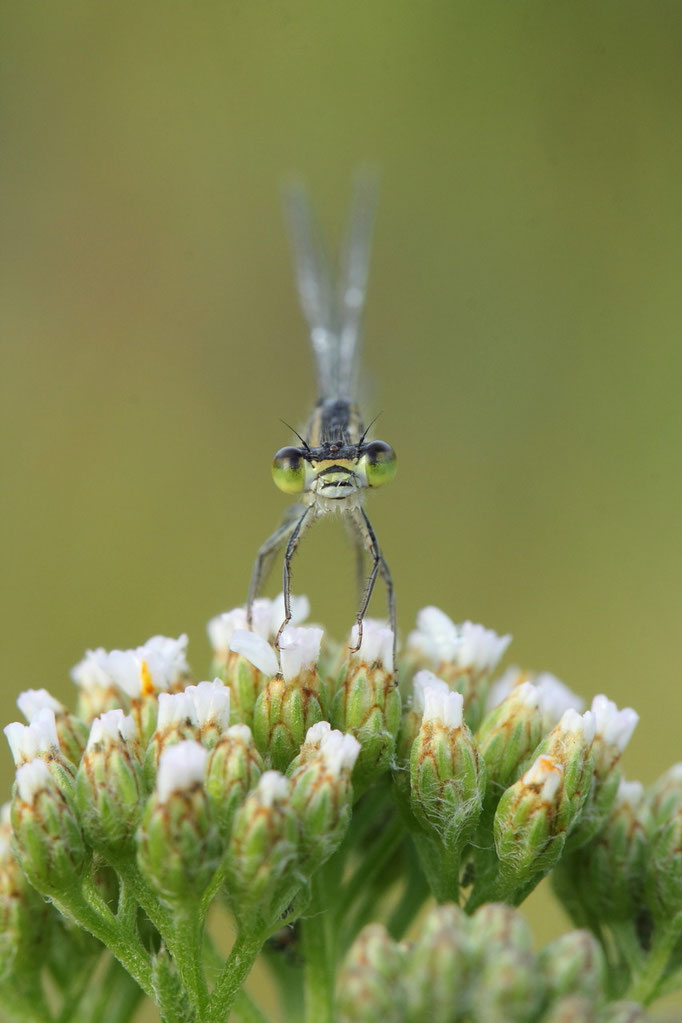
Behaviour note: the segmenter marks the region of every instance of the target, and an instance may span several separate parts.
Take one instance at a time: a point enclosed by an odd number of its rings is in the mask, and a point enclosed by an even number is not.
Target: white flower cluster
[[[188,686],[179,693],[160,693],[158,704],[158,716],[156,729],[158,733],[183,722],[188,722],[200,729],[212,725],[222,732],[228,727],[230,714],[230,690],[218,679]]]
[[[363,621],[362,640],[357,655],[359,659],[369,664],[380,664],[389,674],[394,672],[394,659],[393,655],[394,643],[394,632],[382,621],[369,618]],[[354,648],[357,644],[358,628],[357,624],[351,629],[351,644]]]
[[[315,627],[290,627],[283,631],[280,641],[280,655],[278,660],[277,654],[270,642],[260,635],[241,629],[236,629],[232,634],[230,641],[230,650],[243,656],[269,679],[281,673],[287,682],[292,682],[302,674],[314,668],[319,658],[323,630]]]
[[[226,656],[233,648],[230,643],[236,630],[247,631],[247,609],[239,607],[214,617],[208,623],[207,630],[213,650],[218,655]],[[284,598],[283,594],[279,594],[275,599],[261,598],[254,601],[252,619],[253,633],[269,643],[273,641],[285,617]],[[295,626],[305,621],[309,614],[310,608],[308,598],[304,596],[292,597],[291,604],[292,615],[291,624]]]

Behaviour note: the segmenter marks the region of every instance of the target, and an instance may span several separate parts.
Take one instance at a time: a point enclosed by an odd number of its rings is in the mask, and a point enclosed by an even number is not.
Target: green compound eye
[[[397,467],[396,454],[390,445],[382,441],[373,441],[365,445],[362,460],[365,470],[368,486],[373,487],[381,486],[392,481],[396,473]]]
[[[292,447],[286,447],[281,449],[275,454],[272,465],[272,476],[277,487],[284,492],[290,494],[301,493],[305,487],[305,462],[298,448]]]

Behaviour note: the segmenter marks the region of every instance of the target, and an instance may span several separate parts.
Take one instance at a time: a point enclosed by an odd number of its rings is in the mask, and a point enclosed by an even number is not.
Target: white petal
[[[15,763],[19,764],[23,761],[29,761],[46,753],[59,749],[54,712],[50,708],[46,707],[36,713],[28,726],[17,721],[8,725],[4,729]]]
[[[121,709],[112,709],[95,718],[92,724],[86,748],[90,749],[95,745],[104,742],[117,744],[130,742],[138,736],[137,726],[132,716],[126,716]]]
[[[523,784],[529,787],[534,786],[542,786],[540,796],[543,801],[551,802],[556,795],[562,780],[563,772],[562,764],[545,756],[539,756],[526,773],[522,777]]]
[[[214,617],[208,622],[207,629],[212,649],[216,652],[224,655],[229,651],[231,637],[236,629],[247,630],[247,616],[245,608],[237,608]]]
[[[230,643],[230,650],[240,654],[265,675],[271,677],[279,673],[279,667],[275,651],[266,640],[254,633],[243,630],[237,630],[233,633]]]
[[[342,771],[351,772],[354,766],[362,746],[357,739],[350,734],[345,734],[337,730],[331,730],[322,739],[319,752],[331,772],[336,775],[340,775]]]
[[[156,732],[160,733],[169,728],[180,725],[188,721],[192,725],[197,726],[197,718],[194,701],[190,695],[185,691],[175,694],[170,694],[166,692],[160,692],[158,700],[158,714]]]

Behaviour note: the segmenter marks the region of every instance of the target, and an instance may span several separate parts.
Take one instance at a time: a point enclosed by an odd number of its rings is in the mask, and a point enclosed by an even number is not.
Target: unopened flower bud
[[[339,976],[337,1000],[337,1011],[339,1023],[375,1023],[380,1020],[384,1023],[405,1023],[405,994],[403,979],[406,957],[405,949],[392,940],[383,926],[375,923],[367,926],[362,930],[351,947]]]
[[[88,729],[84,722],[70,713],[66,707],[52,696],[46,689],[30,689],[20,693],[16,703],[27,722],[31,722],[38,713],[46,707],[54,711],[56,728],[59,746],[66,759],[76,766],[78,765],[87,741]]]
[[[507,906],[491,903],[478,909],[470,920],[470,934],[476,962],[474,978],[470,984],[471,1009],[473,1018],[491,1023],[523,1023],[536,1018],[545,995],[544,981],[532,948],[532,936],[527,925],[520,915]]]
[[[107,668],[107,651],[102,648],[87,651],[83,659],[73,667],[70,673],[72,680],[78,689],[77,715],[88,727],[95,718],[109,710],[119,708],[121,704],[121,694]]]
[[[22,868],[32,885],[45,895],[58,895],[80,884],[82,870],[86,859],[86,852],[80,828],[69,798],[58,785],[46,762],[40,758],[20,764],[17,770],[11,814],[12,825]]]
[[[563,773],[562,798],[558,810],[557,828],[568,834],[579,820],[593,783],[593,757],[592,750],[595,731],[595,718],[590,710],[581,714],[572,709],[567,709],[559,721],[531,755],[536,762],[540,756],[559,762]]]
[[[478,748],[485,761],[488,774],[488,790],[493,805],[504,790],[516,780],[520,766],[537,746],[542,736],[541,694],[531,682],[524,682],[513,688],[508,696],[485,717],[476,736]]]
[[[426,669],[422,669],[415,674],[412,683],[412,695],[403,711],[398,743],[398,760],[401,764],[409,762],[411,747],[420,729],[424,710],[424,692],[427,687],[440,687],[443,693],[449,692],[449,686],[432,672]]]
[[[290,782],[277,771],[268,770],[262,775],[257,786],[247,797],[236,813],[226,854],[227,893],[237,919],[246,927],[257,929],[262,926],[272,925],[285,907],[296,875],[299,833],[298,819],[290,805]]]
[[[393,632],[380,623],[367,618],[364,622],[362,643],[358,651],[351,654],[333,703],[332,724],[341,731],[353,734],[361,744],[362,748],[355,767],[353,781],[356,797],[377,777],[389,768],[394,758],[401,714],[401,700],[393,665]],[[352,643],[357,641],[357,626],[352,633]]]
[[[424,919],[407,959],[404,972],[404,983],[408,1021],[416,1023],[427,1020],[431,1023],[449,1023],[463,1012],[467,1004],[467,982],[472,956],[467,917],[454,903],[434,907]]]
[[[139,821],[145,794],[140,757],[140,748],[137,727],[131,716],[125,716],[122,710],[110,710],[93,721],[86,749],[76,777],[75,788],[75,799],[84,833],[93,847],[101,851],[119,850],[132,844],[134,833]]]
[[[345,735],[336,730],[331,730],[322,737],[318,751],[291,775],[291,804],[298,816],[301,826],[301,861],[304,869],[313,870],[326,861],[339,845],[344,836],[350,821],[352,806],[351,775],[360,750],[360,744],[351,734]]]
[[[219,678],[212,681],[203,681],[195,685],[188,686],[184,693],[191,697],[194,705],[198,731],[198,741],[208,750],[213,749],[228,727],[230,720],[230,691]]]
[[[45,901],[28,882],[11,848],[10,804],[6,803],[0,810],[0,984],[11,976],[17,977],[24,973],[30,973],[40,961],[41,947],[45,940],[48,911]]]
[[[584,930],[575,930],[562,935],[544,947],[541,951],[539,958],[540,966],[544,974],[552,1000],[556,1001],[569,995],[582,996],[595,1006],[601,1004],[605,997],[606,965],[602,948],[590,931]]]
[[[427,686],[424,690],[424,711],[420,729],[412,746],[410,766],[412,812],[425,830],[438,836],[448,849],[460,851],[475,829],[482,806],[482,797],[485,790],[485,771],[472,736],[462,717],[463,698],[459,692],[443,691],[442,686]]]
[[[276,769],[284,771],[298,752],[309,727],[323,718],[326,699],[316,665],[322,634],[322,629],[286,629],[282,636],[282,645],[280,655],[282,672],[269,679],[258,697],[254,710],[254,738],[261,752],[268,755],[271,763]]]
[[[465,719],[473,731],[477,728],[485,708],[490,676],[511,641],[511,635],[499,636],[493,631],[468,621],[457,625],[437,607],[425,607],[418,613],[416,630],[409,634],[407,642],[407,656],[416,666],[431,669],[452,688],[463,695]]]
[[[542,719],[542,733],[547,732],[557,724],[566,710],[574,709],[581,713],[584,709],[584,700],[573,692],[555,676],[548,672],[532,672],[524,671],[516,666],[511,666],[492,684],[487,701],[487,710],[490,711],[496,707],[519,686],[530,681],[539,693]]]
[[[145,760],[145,776],[151,789],[162,753],[171,746],[183,741],[198,741],[198,725],[194,702],[187,691],[176,693],[161,692],[158,697],[158,708],[155,729],[146,751]]]
[[[236,810],[242,803],[247,795],[256,785],[264,769],[262,758],[256,747],[249,726],[242,724],[237,724],[228,728],[211,751],[207,763],[205,783],[213,815],[218,824],[221,835],[225,838],[229,835]]]
[[[648,846],[644,864],[646,901],[655,921],[663,925],[682,911],[682,772],[677,764],[664,774],[651,788],[647,794],[645,810],[642,814]]]
[[[494,821],[494,835],[499,864],[500,880],[503,892],[523,890],[531,886],[558,861],[565,841],[565,832],[561,823],[564,798],[563,785],[563,768],[560,762],[543,755],[539,757],[517,782],[504,792],[498,805]]]
[[[65,758],[60,749],[56,726],[55,713],[51,707],[43,706],[34,716],[28,726],[16,721],[4,727],[4,732],[9,744],[16,767],[40,758],[48,767],[59,787],[68,795],[71,791],[75,769],[72,763]]]
[[[566,851],[582,846],[594,836],[602,827],[614,802],[621,777],[619,762],[639,720],[637,713],[631,708],[618,709],[615,703],[601,694],[593,699],[591,710],[594,719],[595,733],[592,745],[593,775],[591,788],[584,806],[581,819],[569,837]]]
[[[580,905],[589,904],[591,914],[604,923],[634,919],[644,905],[645,866],[649,859],[647,835],[644,822],[646,818],[644,789],[640,782],[627,782],[621,779],[614,803],[597,840],[564,856],[555,871],[552,878],[555,891],[571,915],[575,917],[574,906],[581,914]]]
[[[139,867],[143,873],[164,901],[171,906],[195,902],[205,889],[218,866],[220,847],[217,832],[210,819],[204,781],[207,752],[197,742],[183,741],[164,750],[160,759],[155,791],[147,802],[137,834]]]
[[[316,756],[323,742],[332,730],[330,722],[322,720],[312,725],[307,731],[303,742],[297,755],[291,763],[287,771],[287,775],[291,777],[294,771],[308,762]]]

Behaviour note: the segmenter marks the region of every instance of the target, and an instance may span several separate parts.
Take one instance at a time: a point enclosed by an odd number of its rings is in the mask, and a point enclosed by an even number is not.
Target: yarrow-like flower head
[[[356,658],[370,665],[375,664],[381,665],[387,672],[392,673],[394,669],[393,655],[394,637],[392,630],[382,621],[374,619],[365,619],[363,623],[362,640],[360,646],[355,655]],[[354,625],[351,631],[351,647],[357,646],[358,634],[358,626]]]
[[[463,670],[472,669],[479,673],[488,673],[494,669],[511,641],[511,635],[500,636],[484,626],[467,621],[458,626],[441,610],[433,606],[422,608],[417,617],[417,629],[409,634],[407,642],[408,650],[430,663],[437,671],[442,664],[452,664]]]
[[[167,749],[161,754],[156,782],[156,792],[161,803],[167,803],[174,793],[187,791],[203,783],[207,756],[206,750],[196,742],[190,741],[183,741]]]
[[[273,641],[285,617],[284,598],[280,593],[275,599],[261,598],[254,601],[252,612],[252,630],[248,630],[247,615],[246,609],[241,607],[225,612],[210,619],[207,628],[210,641],[216,655],[224,659],[233,648],[230,643],[235,630],[252,631],[263,639],[269,642]],[[308,598],[304,595],[291,597],[292,622],[293,627],[300,624],[308,617],[310,609]]]

